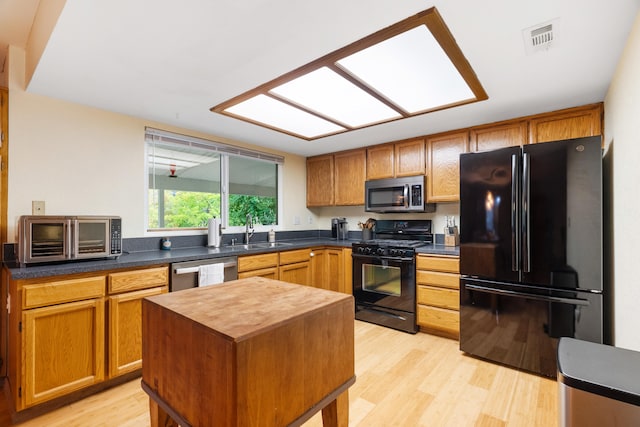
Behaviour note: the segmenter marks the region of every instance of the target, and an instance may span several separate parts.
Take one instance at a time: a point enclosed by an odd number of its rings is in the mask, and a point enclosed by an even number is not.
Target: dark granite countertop
[[[447,246],[440,244],[435,243],[430,245],[423,246],[416,248],[416,253],[420,254],[437,255],[459,256],[459,246]]]
[[[37,265],[23,267],[11,262],[4,262],[14,280],[40,278],[81,273],[95,272],[105,270],[121,269],[214,258],[229,256],[235,256],[282,251],[323,246],[349,247],[358,240],[340,240],[319,237],[278,241],[276,247],[267,247],[267,242],[255,242],[248,248],[241,244],[237,245],[227,245],[216,248],[211,248],[204,246],[177,248],[168,251],[164,250],[149,250],[126,253],[116,259],[78,261],[55,264]],[[421,247],[416,251],[421,254],[448,255],[457,256],[459,252],[458,247],[449,247],[439,244],[434,244]]]

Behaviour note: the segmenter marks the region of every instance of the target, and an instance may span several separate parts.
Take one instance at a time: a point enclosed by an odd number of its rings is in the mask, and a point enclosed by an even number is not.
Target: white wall
[[[317,224],[319,229],[330,229],[331,217],[346,217],[350,231],[359,231],[358,222],[364,223],[368,218],[381,219],[432,219],[432,230],[434,234],[443,234],[446,221],[446,216],[455,216],[456,225],[459,225],[459,203],[441,203],[436,205],[436,212],[432,213],[392,214],[381,214],[365,212],[363,206],[337,207],[314,208],[310,209],[317,214]]]
[[[638,278],[638,250],[640,242],[640,189],[640,13],[636,18],[635,23],[605,99],[605,141],[608,149],[612,149],[613,169],[613,231],[612,235],[614,256],[613,264],[614,276],[614,320],[615,328],[614,341],[616,346],[640,351],[640,334],[638,330],[640,323],[640,282]]]
[[[144,210],[145,196],[144,127],[148,126],[285,155],[282,229],[291,230],[311,228],[302,220],[300,225],[293,225],[293,217],[311,218],[315,225],[315,214],[306,208],[306,163],[303,157],[282,153],[216,137],[76,104],[32,94],[25,91],[25,50],[11,45],[9,49],[9,116],[10,142],[9,148],[8,241],[14,241],[16,220],[20,215],[31,214],[31,200],[45,200],[47,214],[101,214],[118,215],[123,218],[123,236],[127,238],[145,236]]]

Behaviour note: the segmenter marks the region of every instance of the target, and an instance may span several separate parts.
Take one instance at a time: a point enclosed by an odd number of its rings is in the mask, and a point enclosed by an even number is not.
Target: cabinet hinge
[[[19,332],[22,332],[22,323],[20,320],[18,327]]]
[[[18,397],[22,397],[22,389],[20,386],[18,389]]]

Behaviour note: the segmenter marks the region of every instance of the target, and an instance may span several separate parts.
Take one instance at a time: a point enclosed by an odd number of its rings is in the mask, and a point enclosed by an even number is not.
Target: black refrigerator
[[[460,155],[460,349],[475,356],[551,377],[556,377],[558,339],[565,336],[600,343],[604,341],[602,249],[602,154],[600,137],[590,137],[500,149],[487,152],[467,153]]]

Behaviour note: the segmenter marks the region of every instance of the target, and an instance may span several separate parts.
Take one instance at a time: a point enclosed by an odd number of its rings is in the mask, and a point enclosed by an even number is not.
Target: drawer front
[[[421,305],[418,305],[418,324],[427,328],[435,329],[441,331],[451,334],[459,334],[459,313],[456,311]]]
[[[280,252],[280,265],[283,265],[295,263],[309,261],[310,257],[311,249],[301,249],[299,250],[294,250],[290,251]]]
[[[418,286],[417,293],[417,303],[449,309],[455,310],[459,310],[459,291],[451,289],[438,288],[426,286]]]
[[[249,277],[263,277],[271,279],[278,280],[279,278],[278,271],[278,267],[269,267],[269,268],[254,270],[243,272],[238,274],[238,279],[241,279]]]
[[[455,273],[459,273],[459,258],[455,257],[451,257],[447,258],[443,257],[434,257],[430,256],[418,255],[416,262],[416,268],[419,270],[433,270],[438,271]]]
[[[416,278],[417,284],[422,285],[426,285],[440,287],[444,287],[452,289],[459,289],[459,275],[457,274],[437,272],[427,271],[420,271],[420,270],[416,272]]]
[[[278,263],[278,252],[264,254],[245,256],[238,258],[238,272],[241,272],[272,267],[277,267]]]
[[[102,297],[105,295],[105,276],[96,276],[87,278],[73,279],[34,284],[30,284],[22,286],[22,304],[24,309],[38,307]]]
[[[155,287],[168,286],[168,266],[163,267],[153,268],[115,273],[109,274],[108,279],[108,292],[111,294]]]

